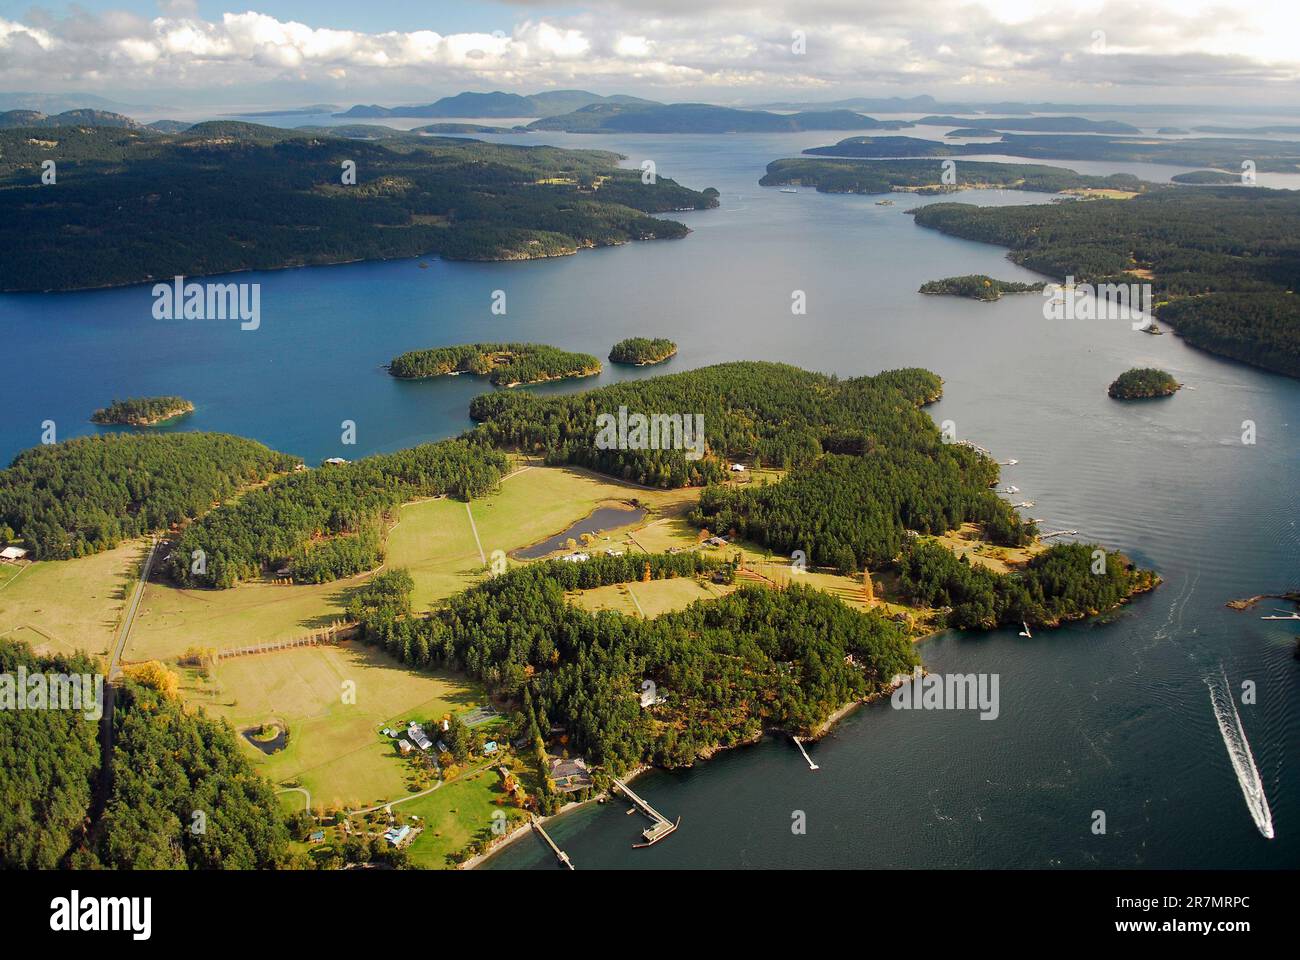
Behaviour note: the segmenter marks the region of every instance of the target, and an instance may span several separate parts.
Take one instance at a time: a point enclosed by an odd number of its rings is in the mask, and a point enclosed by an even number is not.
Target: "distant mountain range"
[[[651,101],[623,95],[606,97],[580,90],[546,91],[528,96],[502,92],[481,93],[465,92],[427,104],[390,107],[374,105],[357,105],[335,116],[349,118],[494,118],[547,117],[571,112],[595,103],[624,104],[655,104]]]

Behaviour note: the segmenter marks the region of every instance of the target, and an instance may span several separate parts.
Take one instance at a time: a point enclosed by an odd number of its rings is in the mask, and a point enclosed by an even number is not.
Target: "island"
[[[1300,304],[1283,263],[1300,231],[1300,196],[1295,191],[1208,185],[1151,189],[1129,199],[1002,207],[937,202],[911,211],[918,225],[963,238],[1010,248],[1009,259],[1042,274],[1079,283],[1122,285],[1151,284],[1154,315],[1193,346],[1278,373],[1300,377]]]
[[[1181,386],[1169,373],[1153,368],[1133,368],[1120,375],[1108,388],[1108,394],[1112,399],[1126,400],[1143,399],[1172,396]]]
[[[771,161],[759,182],[761,186],[799,185],[812,187],[823,193],[879,194],[893,192],[909,192],[926,195],[951,193],[968,189],[1011,189],[1040,192],[1104,192],[1127,196],[1148,190],[1152,186],[1127,173],[1102,176],[1083,175],[1067,168],[1044,165],[961,160],[950,179],[940,161],[922,159],[875,160],[787,158]]]
[[[92,422],[103,425],[154,426],[192,412],[194,407],[193,403],[179,396],[130,398],[125,400],[115,400],[110,406],[96,410],[91,417]]]
[[[555,380],[586,377],[601,373],[602,366],[597,358],[588,354],[563,351],[548,345],[524,343],[472,343],[405,352],[393,359],[388,366],[389,374],[400,379],[420,379],[465,373],[487,376],[492,385],[511,387]]]
[[[643,182],[640,170],[620,168],[620,153],[511,145],[369,127],[330,129],[291,130],[235,121],[210,121],[175,134],[108,126],[0,129],[0,287],[0,291],[66,291],[152,282],[159,278],[427,256],[476,261],[516,260],[571,255],[581,250],[642,240],[685,238],[686,225],[656,215],[717,207],[719,197],[681,186],[662,168],[652,183]],[[59,160],[58,188],[37,205],[29,200],[45,161],[54,156]],[[175,243],[175,223],[187,222],[186,243]],[[219,189],[212,179],[212,169],[223,170]]]
[[[613,346],[609,355],[609,360],[614,363],[641,366],[652,365],[664,362],[677,354],[677,343],[664,338],[633,337],[620,341]]]
[[[964,275],[924,283],[918,290],[921,294],[959,296],[989,302],[998,301],[1004,293],[1041,292],[1046,285],[1042,282],[1017,282],[996,280],[986,275]]]
[[[1000,137],[996,143],[959,144],[908,136],[857,136],[844,139],[835,144],[804,149],[804,155],[871,158],[960,157],[994,153],[1024,158],[1085,161],[1151,162],[1239,171],[1242,158],[1251,158],[1259,172],[1300,172],[1300,142],[1228,137],[1211,137],[1168,139],[1104,134],[1040,133],[1020,134],[991,131]],[[975,129],[979,126],[962,120],[964,128]]]
[[[501,810],[508,830],[600,795],[645,767],[682,768],[774,733],[819,737],[854,704],[884,697],[922,662],[916,641],[938,630],[1047,627],[1111,610],[1159,584],[1157,575],[1090,543],[1049,544],[995,491],[1000,466],[974,445],[946,442],[925,406],[942,396],[942,379],[922,368],[840,377],[777,363],[741,362],[631,380],[573,394],[489,390],[471,401],[473,428],[459,437],[314,470],[252,442],[215,434],[113,433],[30,449],[0,474],[0,523],[45,559],[65,558],[80,577],[118,540],[161,532],[151,583],[156,604],[178,610],[150,648],[159,659],[126,665],[117,703],[112,815],[75,854],[84,865],[238,867],[370,864],[439,866],[472,862],[499,838],[479,812]],[[52,780],[44,768],[10,792],[36,836],[57,841],[23,848],[49,866],[71,845],[90,808],[98,741],[92,719],[66,711],[0,711],[0,723],[29,734],[12,738],[34,757],[62,742],[62,758],[86,774]],[[592,535],[584,553],[494,567],[484,556],[536,542],[617,490],[674,519],[637,530],[635,551]],[[691,411],[703,418],[703,444],[602,444],[592,419],[621,411]],[[304,721],[339,696],[325,658],[370,663],[366,687],[393,718],[324,731]],[[197,848],[183,825],[193,803],[181,787],[212,793],[214,777],[238,793],[210,815],[246,843]],[[320,666],[324,677],[303,703],[261,708],[253,692]],[[320,761],[309,773],[291,774],[276,766],[276,729]],[[225,672],[217,701],[207,679],[215,659],[257,650],[257,669]],[[51,669],[23,643],[0,637],[0,668]],[[260,605],[255,636],[211,627],[212,616],[245,616],[250,593]],[[268,779],[287,792],[340,797],[286,816]],[[57,821],[28,815],[51,795],[60,801]],[[373,826],[390,835],[372,850],[354,833]],[[180,744],[209,743],[201,770]],[[732,468],[741,460],[763,481],[743,483]],[[367,758],[367,765],[330,763],[342,756]],[[647,679],[665,695],[645,699]],[[796,577],[792,554],[809,568]]]
[[[700,103],[665,104],[640,101],[616,103],[594,103],[562,115],[545,117],[529,124],[528,130],[559,131],[574,133],[646,133],[659,134],[682,133],[787,132],[811,130],[894,130],[914,126],[909,121],[882,121],[847,109],[811,110],[787,113],[739,109]]]

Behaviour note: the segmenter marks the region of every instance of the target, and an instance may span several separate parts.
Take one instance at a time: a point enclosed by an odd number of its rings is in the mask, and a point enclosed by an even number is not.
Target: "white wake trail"
[[[1240,720],[1225,672],[1221,671],[1220,678],[1206,677],[1205,682],[1209,691],[1215,717],[1248,808],[1257,827],[1265,838],[1272,839],[1275,834],[1270,810],[1261,779]]]

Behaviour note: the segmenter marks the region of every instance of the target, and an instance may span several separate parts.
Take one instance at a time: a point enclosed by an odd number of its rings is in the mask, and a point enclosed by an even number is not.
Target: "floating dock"
[[[644,843],[633,844],[634,848],[648,847],[658,842],[676,830],[680,824],[680,816],[676,822],[670,821],[651,806],[634,792],[621,780],[611,777],[612,789],[617,789],[632,803],[634,808],[646,815],[652,822],[651,826],[643,831]]]

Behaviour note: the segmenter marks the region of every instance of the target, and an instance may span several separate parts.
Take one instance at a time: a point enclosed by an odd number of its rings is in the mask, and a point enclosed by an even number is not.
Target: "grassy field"
[[[734,585],[729,586],[702,582],[694,578],[684,577],[664,580],[655,580],[648,583],[614,584],[583,591],[576,591],[568,595],[570,600],[588,611],[614,610],[627,615],[653,618],[663,613],[683,609],[698,600],[716,599],[735,589]]]
[[[448,713],[459,713],[486,701],[481,688],[462,677],[446,673],[431,673],[407,668],[380,651],[360,644],[308,647],[268,654],[234,658],[219,662],[214,681],[206,681],[188,670],[182,691],[188,703],[204,706],[209,714],[223,716],[239,731],[266,721],[282,722],[290,733],[287,747],[268,756],[240,738],[256,769],[276,783],[301,786],[310,792],[313,806],[365,806],[393,799],[409,792],[414,770],[412,762],[397,753],[396,744],[378,732],[381,726],[403,724],[406,720],[433,721]],[[345,683],[355,690],[354,703],[344,702]]]
[[[76,560],[47,561],[18,565],[0,564],[0,635],[26,640],[43,652],[70,653],[80,648],[94,655],[107,656],[129,592],[148,547],[143,540],[124,542],[113,550]]]
[[[182,590],[162,581],[148,583],[123,657],[130,661],[155,659],[175,660],[191,647],[208,647],[220,650],[248,645],[254,642],[299,638],[344,618],[346,599],[351,590],[370,578],[366,575],[321,585],[280,586],[265,582],[245,583],[228,590]]]
[[[501,778],[494,764],[465,775],[425,796],[401,804],[397,809],[410,821],[411,815],[420,816],[424,829],[407,848],[411,861],[419,867],[434,869],[453,866],[447,857],[464,849],[474,837],[492,829],[494,813],[499,812],[506,815],[505,830],[512,829],[526,818],[526,813],[517,807],[501,803],[506,797]],[[536,790],[536,776],[522,764],[516,764],[514,771],[528,792]]]

